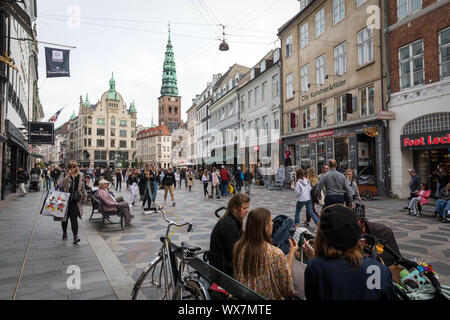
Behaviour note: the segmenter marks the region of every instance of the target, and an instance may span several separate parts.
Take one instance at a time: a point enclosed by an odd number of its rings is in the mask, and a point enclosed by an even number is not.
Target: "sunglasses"
[[[70,166],[68,167],[70,168],[76,168],[76,166],[72,165]]]

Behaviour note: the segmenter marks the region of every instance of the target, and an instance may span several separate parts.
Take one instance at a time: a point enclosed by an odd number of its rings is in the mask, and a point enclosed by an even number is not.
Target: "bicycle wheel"
[[[174,300],[207,300],[207,298],[204,292],[203,293],[202,287],[198,281],[194,280],[189,280],[183,285],[180,284],[177,288]]]
[[[157,257],[146,267],[137,280],[133,288],[132,293],[132,300],[143,299],[156,300],[165,299],[169,299],[166,295],[167,292],[170,292],[170,281],[165,281],[164,269],[165,270],[163,261],[161,257]],[[168,288],[165,287],[168,282]]]

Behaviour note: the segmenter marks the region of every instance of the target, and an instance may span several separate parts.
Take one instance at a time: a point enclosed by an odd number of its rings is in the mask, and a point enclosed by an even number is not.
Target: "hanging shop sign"
[[[28,144],[54,144],[54,122],[29,122],[28,125],[29,140]]]
[[[47,78],[56,77],[70,77],[69,59],[70,55],[70,50],[66,50],[46,47],[45,46],[46,66]]]
[[[405,150],[418,150],[425,149],[450,148],[450,131],[440,131],[438,132],[431,132],[427,134],[401,135],[401,148]]]
[[[332,136],[334,135],[334,130],[327,130],[325,131],[315,132],[308,135],[308,139],[317,139],[325,137]]]

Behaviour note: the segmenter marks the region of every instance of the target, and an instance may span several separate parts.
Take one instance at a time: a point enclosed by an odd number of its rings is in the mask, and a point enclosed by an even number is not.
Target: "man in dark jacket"
[[[244,175],[244,185],[245,191],[247,195],[250,195],[251,189],[251,187],[253,176],[251,172],[250,168],[247,168]]]
[[[409,184],[410,192],[410,196],[408,197],[408,201],[417,196],[416,193],[420,191],[421,181],[421,180],[420,176],[417,175],[415,169],[412,168],[408,170],[408,172],[411,177]],[[407,206],[403,208],[406,210],[409,210],[409,207]]]
[[[172,168],[169,168],[167,173],[164,176],[163,181],[162,179],[162,184],[164,188],[164,202],[166,202],[167,194],[169,190],[170,192],[172,203],[172,205],[175,206],[175,202],[174,191],[176,184],[175,176],[173,172]]]
[[[25,189],[25,185],[28,181],[29,179],[29,175],[22,167],[18,167],[17,178],[17,182],[19,185],[20,189],[25,196],[27,193],[27,191]]]
[[[35,166],[30,172],[31,178],[29,189],[34,189],[32,190],[38,191],[39,189],[39,185],[40,179],[42,172],[41,168],[38,162]]]
[[[236,188],[238,193],[239,192],[240,194],[242,186],[243,182],[242,176],[243,176],[242,172],[240,167],[238,167],[236,171],[234,173],[236,184]]]
[[[55,191],[59,190],[58,189],[58,184],[57,182],[62,172],[58,166],[57,166],[52,170],[51,175],[51,177],[54,183]]]

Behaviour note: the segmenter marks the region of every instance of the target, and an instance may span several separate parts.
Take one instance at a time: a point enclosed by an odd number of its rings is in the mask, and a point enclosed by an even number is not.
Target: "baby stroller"
[[[404,258],[389,246],[386,241],[372,235],[366,234],[362,237],[368,243],[364,248],[365,254],[381,262],[384,262],[380,255],[387,253],[394,258],[393,264],[388,267],[391,272],[396,292],[399,298],[403,300],[436,300],[441,301],[450,299],[450,286],[441,286],[431,266],[423,262],[419,264],[414,261],[411,261]]]
[[[29,190],[33,190],[37,192],[40,190],[39,179],[39,174],[31,174],[30,184],[29,186]]]

